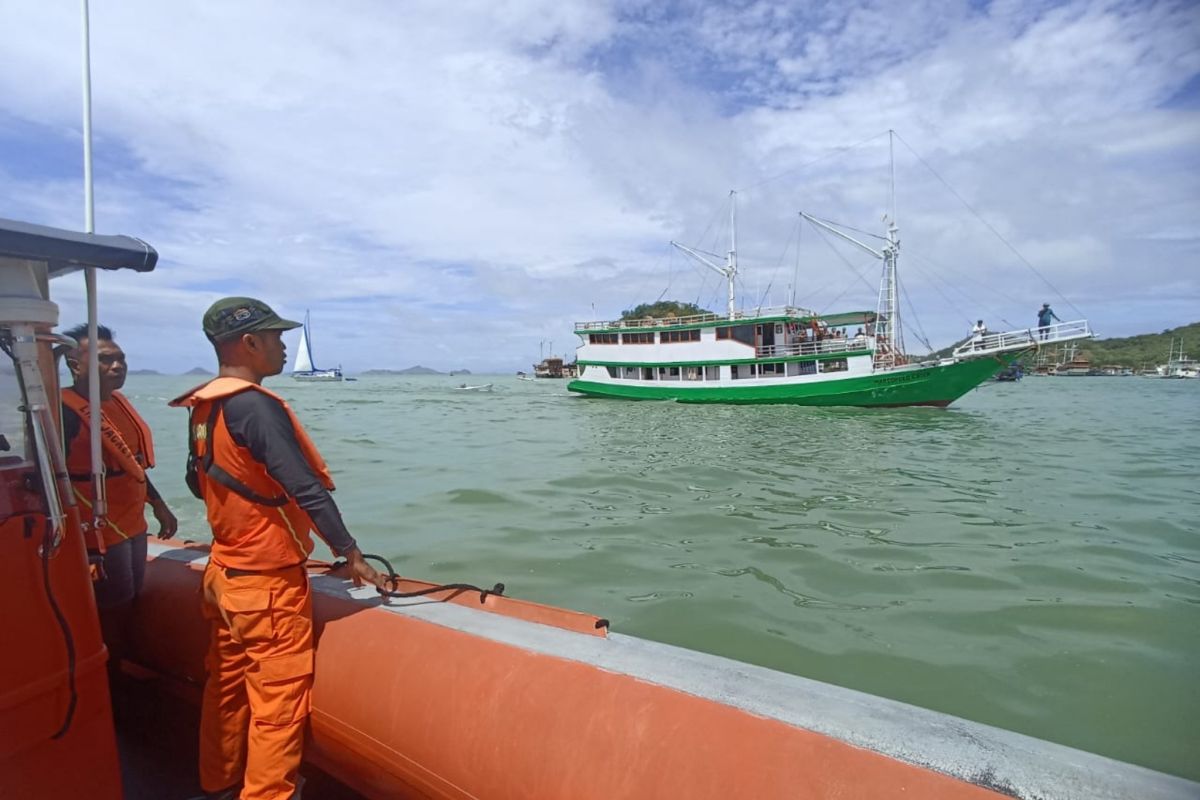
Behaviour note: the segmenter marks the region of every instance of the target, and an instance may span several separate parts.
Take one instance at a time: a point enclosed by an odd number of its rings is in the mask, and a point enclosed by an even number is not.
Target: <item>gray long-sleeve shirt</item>
[[[336,555],[344,555],[356,546],[330,493],[310,466],[301,449],[288,414],[277,400],[259,391],[244,391],[225,400],[223,413],[227,429],[236,444],[247,448],[253,457],[265,466],[268,472],[312,519],[318,534]]]

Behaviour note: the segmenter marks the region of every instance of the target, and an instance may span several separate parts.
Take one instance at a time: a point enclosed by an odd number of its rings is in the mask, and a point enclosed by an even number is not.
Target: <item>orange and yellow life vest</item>
[[[246,448],[236,443],[226,425],[223,413],[224,400],[245,391],[259,391],[278,401],[286,411],[305,459],[327,489],[335,488],[328,468],[292,410],[282,398],[257,384],[237,378],[220,377],[200,386],[171,402],[172,407],[189,407],[189,472],[195,471],[194,490],[206,502],[207,516],[214,536],[211,559],[221,567],[258,571],[289,567],[305,561],[313,548],[311,533],[314,527],[309,516]]]
[[[102,457],[105,468],[105,492],[107,500],[107,511],[102,533],[103,544],[109,546],[146,532],[145,507],[147,501],[146,470],[153,467],[155,462],[152,435],[149,427],[127,399],[119,392],[113,392],[111,398],[101,403],[101,429]],[[88,399],[69,387],[61,392],[62,403],[77,415],[81,422],[78,434],[66,445],[67,467],[76,499],[82,507],[80,516],[85,524],[89,524],[94,500],[91,479],[90,416]]]

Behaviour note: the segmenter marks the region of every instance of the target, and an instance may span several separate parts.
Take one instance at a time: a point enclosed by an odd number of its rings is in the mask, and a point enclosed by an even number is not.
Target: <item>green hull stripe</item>
[[[742,404],[765,403],[785,403],[820,406],[862,406],[948,405],[1008,365],[1020,354],[1008,353],[993,357],[974,359],[958,363],[851,378],[785,383],[774,385],[704,387],[702,383],[691,388],[681,388],[678,382],[646,382],[632,381],[609,384],[582,380],[571,381],[566,388],[586,395],[627,399],[671,399],[681,402]]]
[[[871,355],[871,350],[858,350],[839,353],[831,353],[778,357],[740,359],[664,362],[641,362],[581,360],[577,362],[580,366],[647,367],[682,367],[707,366],[779,363],[841,359]]]

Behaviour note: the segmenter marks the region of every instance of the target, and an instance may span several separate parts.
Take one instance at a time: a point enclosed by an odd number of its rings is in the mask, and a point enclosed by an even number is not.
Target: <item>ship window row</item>
[[[619,334],[615,333],[592,333],[588,335],[588,342],[593,345],[622,344],[655,344],[655,332],[632,332]],[[701,333],[699,329],[691,329],[675,331],[663,331],[660,335],[659,342],[663,344],[674,343],[697,342],[701,341]]]
[[[777,362],[730,365],[728,377],[732,379],[771,378],[794,377],[848,371],[847,359],[829,359],[821,361]],[[651,381],[721,381],[722,366],[713,366],[659,367],[628,367],[606,366],[608,376],[615,379]]]
[[[719,366],[657,367],[623,367],[607,366],[607,372],[611,378],[628,380],[659,381],[717,381],[721,378]]]

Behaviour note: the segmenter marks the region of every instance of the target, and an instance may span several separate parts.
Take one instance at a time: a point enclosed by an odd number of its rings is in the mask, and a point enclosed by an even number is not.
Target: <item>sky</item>
[[[1064,320],[1086,317],[1101,337],[1152,332],[1200,320],[1200,9],[1194,2],[861,2],[566,0],[260,2],[92,2],[90,23],[96,231],[143,237],[161,253],[155,273],[101,275],[100,313],[136,367],[175,373],[216,363],[198,323],[207,306],[222,295],[255,295],[293,319],[311,311],[316,364],[356,370],[413,366],[502,373],[528,369],[544,353],[573,354],[575,321],[613,319],[636,304],[669,298],[724,310],[724,279],[670,246],[672,240],[722,256],[730,247],[731,197],[736,199],[739,309],[791,303],[820,313],[875,308],[880,265],[872,256],[799,223],[799,210],[849,226],[856,237],[873,244],[892,218],[900,229],[901,312],[910,353],[948,345],[982,317],[992,330],[1027,327],[1044,301]],[[81,231],[84,225],[79,3],[0,0],[0,216]],[[54,284],[64,327],[85,318],[81,275]]]

